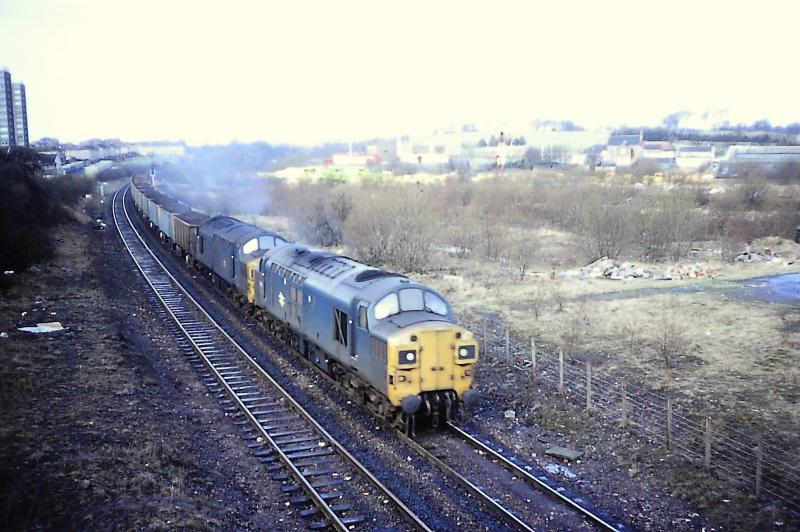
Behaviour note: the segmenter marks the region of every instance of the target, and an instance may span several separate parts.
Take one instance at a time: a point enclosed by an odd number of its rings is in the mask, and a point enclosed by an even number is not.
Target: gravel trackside
[[[145,286],[111,227],[101,232],[77,222],[58,228],[58,255],[50,263],[37,266],[38,271],[15,275],[8,290],[0,293],[0,332],[9,333],[0,344],[0,529],[66,528],[73,529],[162,529],[166,528],[304,530],[306,526],[287,505],[278,485],[270,480],[213,399],[187,361],[179,355],[173,339],[145,296]],[[59,320],[67,330],[44,334],[17,331],[17,327]]]

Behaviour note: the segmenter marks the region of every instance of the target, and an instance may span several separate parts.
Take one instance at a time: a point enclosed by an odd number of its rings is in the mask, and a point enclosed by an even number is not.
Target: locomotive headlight
[[[458,350],[458,360],[466,360],[471,359],[475,357],[475,345],[463,345]]]
[[[417,352],[414,350],[400,350],[399,353],[399,364],[412,364],[416,362],[417,358]]]

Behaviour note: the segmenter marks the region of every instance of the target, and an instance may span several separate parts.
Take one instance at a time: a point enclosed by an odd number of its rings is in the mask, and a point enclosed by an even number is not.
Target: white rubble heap
[[[711,267],[698,264],[676,264],[667,266],[663,272],[655,271],[642,265],[630,262],[620,262],[604,257],[584,267],[564,273],[564,277],[575,277],[579,279],[604,279],[615,280],[638,279],[671,280],[711,277],[718,271]]]
[[[783,263],[787,265],[795,264],[794,263],[796,259],[793,258],[788,260],[783,258],[769,248],[765,248],[759,251],[751,249],[748,245],[744,251],[735,257],[735,261],[740,262],[772,262]]]
[[[635,279],[672,280],[711,278],[715,277],[720,270],[712,265],[701,263],[673,264],[665,267],[661,270],[656,270],[656,265],[645,265],[628,262],[621,262],[604,257],[588,265],[577,269],[564,272],[561,277],[566,277],[582,279],[605,279],[616,280]],[[735,262],[769,262],[790,265],[795,263],[796,258],[783,257],[774,252],[769,248],[755,250],[747,246],[744,251],[736,255]]]

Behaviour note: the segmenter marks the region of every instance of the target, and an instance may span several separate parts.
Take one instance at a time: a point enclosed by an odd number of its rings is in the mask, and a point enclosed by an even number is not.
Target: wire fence
[[[800,469],[796,450],[786,450],[778,444],[766,442],[761,431],[747,432],[719,422],[698,412],[697,408],[663,391],[647,388],[620,377],[599,376],[591,361],[568,356],[560,349],[538,345],[534,338],[522,338],[498,318],[467,316],[463,324],[472,330],[481,341],[482,357],[529,374],[538,386],[551,390],[569,402],[611,422],[622,423],[636,433],[662,442],[667,449],[710,471],[714,470],[733,487],[759,498],[779,503],[794,511],[800,511]]]

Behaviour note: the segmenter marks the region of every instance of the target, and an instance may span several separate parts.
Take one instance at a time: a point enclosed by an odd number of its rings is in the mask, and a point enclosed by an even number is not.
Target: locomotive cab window
[[[364,330],[368,330],[367,311],[367,306],[359,306],[359,316],[358,323],[360,328]]]
[[[443,299],[437,295],[431,292],[425,291],[425,310],[439,315],[446,316],[447,314],[447,306]]]
[[[399,291],[400,311],[417,311],[424,310],[425,306],[424,305],[422,290],[415,288],[411,288],[407,289],[403,289]]]
[[[375,318],[380,320],[399,312],[399,306],[397,294],[391,293],[382,298],[375,306]]]
[[[259,249],[259,244],[258,239],[254,238],[247,242],[243,245],[242,250],[243,254],[251,254]]]
[[[198,236],[199,240],[199,250],[200,254],[203,254],[204,252],[204,237],[200,236]]]

